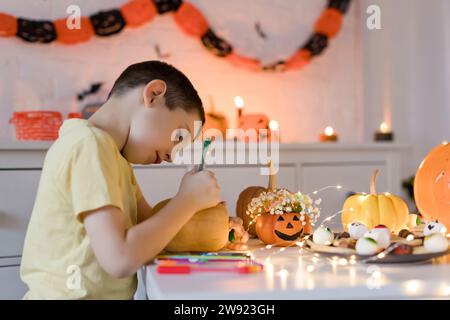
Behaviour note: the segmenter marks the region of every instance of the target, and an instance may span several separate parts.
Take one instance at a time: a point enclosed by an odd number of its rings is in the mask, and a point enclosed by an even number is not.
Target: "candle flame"
[[[389,124],[388,126],[387,122],[382,122],[380,125],[380,132],[385,133],[389,132]]]
[[[331,126],[327,126],[325,129],[325,135],[330,136],[332,136],[334,134],[334,130]]]
[[[274,131],[277,130],[278,130],[279,126],[279,125],[278,121],[274,120],[272,120],[269,122],[269,126],[270,130]]]
[[[244,101],[242,97],[238,96],[237,95],[234,99],[234,104],[235,102],[236,107],[240,109],[243,108],[244,104]]]

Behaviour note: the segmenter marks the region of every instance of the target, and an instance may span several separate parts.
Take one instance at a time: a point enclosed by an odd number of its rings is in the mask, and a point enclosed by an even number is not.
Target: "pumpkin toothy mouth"
[[[278,237],[279,238],[286,241],[293,241],[299,238],[303,230],[303,229],[299,231],[299,232],[292,235],[288,235],[277,230],[274,231],[275,233]]]

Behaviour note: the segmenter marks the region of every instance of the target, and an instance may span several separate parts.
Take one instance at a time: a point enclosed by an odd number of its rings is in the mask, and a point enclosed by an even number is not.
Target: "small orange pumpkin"
[[[415,201],[419,210],[426,220],[436,219],[443,223],[450,231],[450,143],[445,142],[432,150],[425,158],[420,165],[415,177],[414,184],[414,193]]]

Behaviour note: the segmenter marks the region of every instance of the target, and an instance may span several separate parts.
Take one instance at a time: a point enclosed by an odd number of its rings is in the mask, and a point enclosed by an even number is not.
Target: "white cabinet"
[[[23,247],[24,235],[26,231],[31,214],[38,186],[41,170],[37,169],[25,170],[0,169],[0,257],[8,256],[21,255]]]
[[[20,279],[20,258],[16,257],[17,258],[0,258],[0,300],[11,299],[21,299],[27,291],[27,287]]]
[[[25,284],[20,279],[19,273],[20,259],[23,248],[24,238],[35,199],[41,171],[40,169],[0,169],[0,299],[20,299],[25,293],[27,289]]]

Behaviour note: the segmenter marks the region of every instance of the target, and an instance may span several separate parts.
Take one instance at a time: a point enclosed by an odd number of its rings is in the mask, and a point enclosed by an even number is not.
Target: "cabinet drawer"
[[[20,280],[20,266],[16,265],[17,266],[0,267],[0,300],[13,299],[21,299],[28,290],[27,286]]]
[[[322,198],[321,209],[321,216],[319,221],[341,210],[344,202],[350,192],[369,192],[370,177],[375,169],[379,169],[380,173],[377,184],[378,191],[386,191],[387,182],[385,172],[385,162],[375,163],[359,164],[352,163],[346,164],[328,164],[306,165],[302,166],[300,173],[301,191],[305,193],[309,193],[327,186],[332,186],[341,185],[344,189],[338,190],[333,188],[326,190],[313,197],[318,197]],[[329,223],[329,227],[341,228],[340,216],[338,216]]]
[[[36,195],[40,178],[41,170],[37,169],[35,170],[0,170],[0,257],[18,255],[22,253],[24,239],[29,220],[31,215]]]

